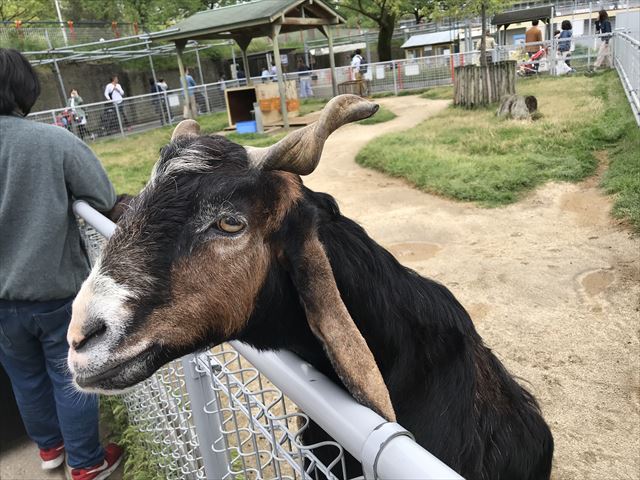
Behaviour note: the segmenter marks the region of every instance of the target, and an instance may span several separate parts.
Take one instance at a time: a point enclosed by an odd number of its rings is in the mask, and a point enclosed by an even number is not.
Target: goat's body
[[[479,337],[467,312],[444,286],[423,277],[399,264],[389,253],[369,238],[361,227],[341,215],[331,197],[305,190],[305,199],[317,208],[319,236],[328,254],[342,299],[374,355],[388,388],[399,423],[415,435],[417,442],[468,479],[498,479],[540,480],[549,478],[553,448],[553,439],[533,397],[513,379]],[[303,309],[290,286],[286,266],[274,266],[260,296],[256,310],[241,339],[260,348],[286,348],[295,352],[335,380],[339,381],[320,344],[309,330]],[[306,442],[317,442],[324,434],[314,426],[305,437]],[[264,322],[264,316],[278,318],[278,322]]]

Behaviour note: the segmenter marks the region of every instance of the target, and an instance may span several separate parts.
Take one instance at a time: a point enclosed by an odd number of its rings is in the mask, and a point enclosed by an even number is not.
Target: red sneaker
[[[52,448],[46,449],[40,449],[40,456],[42,461],[41,466],[42,469],[47,470],[54,469],[60,466],[64,462],[65,456],[64,444],[60,443],[59,445]]]
[[[105,449],[105,457],[102,463],[85,469],[78,468],[72,469],[71,474],[73,480],[103,480],[109,477],[119,465],[123,457],[123,449],[118,445],[114,443],[110,443]]]

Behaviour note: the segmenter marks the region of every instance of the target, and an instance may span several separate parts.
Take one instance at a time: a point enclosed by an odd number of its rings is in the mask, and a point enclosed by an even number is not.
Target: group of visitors
[[[72,480],[103,480],[111,475],[123,458],[123,448],[113,443],[103,447],[99,439],[98,395],[81,394],[72,387],[72,379],[66,365],[68,349],[66,337],[70,319],[72,301],[89,272],[89,262],[81,243],[79,230],[71,208],[71,201],[83,199],[101,212],[110,212],[116,201],[115,191],[102,166],[89,147],[74,135],[60,128],[26,119],[40,93],[40,83],[28,60],[16,50],[0,48],[0,202],[0,227],[2,234],[0,246],[0,363],[10,379],[17,404],[28,435],[37,444],[42,469],[51,471],[67,462]],[[79,117],[83,117],[82,99],[76,90],[71,90],[69,105]],[[125,95],[115,80],[105,92],[116,99]]]
[[[560,29],[554,32],[554,37],[556,40],[558,57],[562,62],[556,67],[562,74],[576,71],[571,65],[571,54],[574,50],[573,31],[573,27],[571,21],[563,19]],[[612,28],[607,11],[603,9],[599,11],[598,19],[595,23],[596,34],[600,36],[600,43],[597,58],[594,64],[595,69],[602,67],[611,68],[612,64],[609,43],[611,36]],[[532,20],[532,26],[525,32],[525,50],[530,59],[534,59],[533,66],[534,70],[538,72],[539,66],[539,52],[548,50],[543,41],[543,36],[542,32],[538,26],[539,20]]]
[[[104,88],[103,96],[109,103],[105,104],[101,111],[98,131],[90,132],[88,125],[88,119],[86,111],[82,106],[84,101],[75,87],[71,90],[67,99],[66,107],[56,118],[56,124],[72,131],[76,131],[82,140],[93,139],[97,136],[110,134],[118,131],[121,126],[131,131],[131,123],[125,107],[125,92],[119,81],[119,76],[114,74],[110,77],[110,81]],[[157,79],[149,78],[149,93],[157,95],[151,101],[162,126],[171,121],[171,114],[166,97],[169,86],[163,77]],[[196,116],[202,110],[196,100],[198,94],[195,90],[196,83],[187,67],[185,78],[189,93],[189,106]],[[188,116],[185,105],[185,117]]]

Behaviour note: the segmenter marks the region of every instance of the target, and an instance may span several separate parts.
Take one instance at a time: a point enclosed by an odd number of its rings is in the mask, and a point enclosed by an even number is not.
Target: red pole
[[[74,22],[71,20],[67,21],[67,22],[71,35],[72,40],[75,41],[76,37],[76,34],[74,28]]]

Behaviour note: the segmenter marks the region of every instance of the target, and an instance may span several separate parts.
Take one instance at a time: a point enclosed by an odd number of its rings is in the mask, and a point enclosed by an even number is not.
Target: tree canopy
[[[75,22],[88,21],[97,21],[138,22],[141,26],[152,25],[167,25],[199,11],[238,3],[238,0],[84,0],[59,0],[62,13],[63,20],[71,20]],[[57,20],[57,14],[53,0],[0,0],[0,21],[36,21]]]

